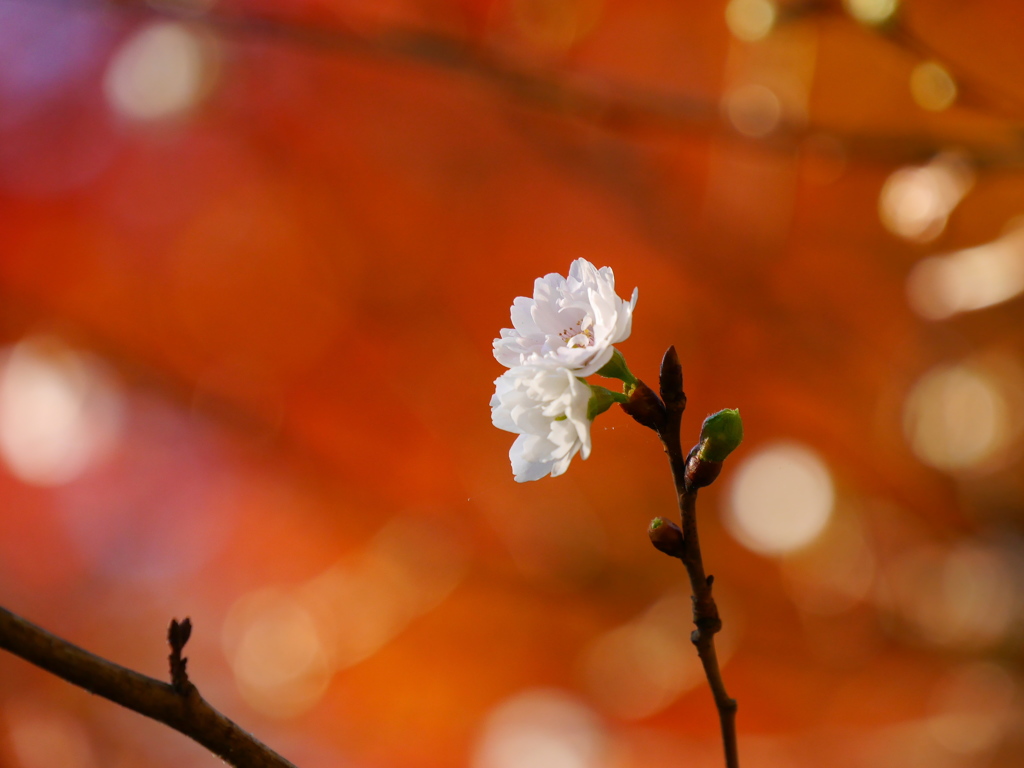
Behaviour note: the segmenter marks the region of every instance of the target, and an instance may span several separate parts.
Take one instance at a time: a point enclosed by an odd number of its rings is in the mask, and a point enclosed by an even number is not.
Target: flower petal
[[[574,456],[582,451],[584,458],[589,455],[591,446],[590,421],[586,416],[591,393],[590,387],[576,377],[571,369],[553,365],[548,359],[540,359],[530,364],[513,367],[495,381],[495,392],[490,401],[492,423],[498,428],[518,434],[509,455],[516,480],[522,482],[564,472]]]
[[[508,368],[528,363],[533,356],[548,357],[582,376],[593,374],[611,358],[610,346],[627,339],[631,331],[632,314],[638,297],[635,289],[630,302],[623,301],[615,292],[613,270],[609,267],[596,268],[587,259],[577,258],[570,266],[568,278],[553,272],[535,281],[533,298],[517,297],[510,311],[513,328],[503,330],[493,344],[495,358]]]

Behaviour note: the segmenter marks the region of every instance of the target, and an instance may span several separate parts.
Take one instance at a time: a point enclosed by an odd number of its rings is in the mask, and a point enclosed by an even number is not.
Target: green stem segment
[[[598,375],[608,378],[613,378],[618,379],[624,382],[624,388],[627,393],[636,385],[637,379],[630,370],[622,354],[616,349],[614,349],[612,358],[601,368],[597,372]]]
[[[624,394],[614,392],[600,386],[587,384],[591,390],[591,397],[588,404],[587,414],[587,418],[592,421],[599,415],[605,412],[613,405],[617,403],[624,403],[628,401],[628,397]]]

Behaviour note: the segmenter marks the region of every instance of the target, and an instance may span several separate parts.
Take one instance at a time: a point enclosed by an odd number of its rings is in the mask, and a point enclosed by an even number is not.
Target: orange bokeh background
[[[640,287],[632,336],[619,346],[637,375],[653,384],[662,352],[674,343],[684,364],[689,405],[683,433],[695,441],[702,417],[724,406],[742,409],[747,439],[700,502],[703,545],[723,614],[724,678],[739,703],[740,751],[744,768],[1009,768],[1024,759],[1021,658],[1024,596],[1021,448],[1024,443],[1024,249],[1017,234],[1024,182],[1021,10],[1013,1],[631,3],[620,0],[163,1],[22,3],[0,2],[0,547],[0,604],[95,653],[163,678],[169,618],[191,616],[190,673],[207,699],[302,768],[616,768],[721,765],[716,716],[690,644],[685,573],[646,541],[647,521],[676,512],[666,463],[655,437],[615,409],[594,422],[592,456],[556,479],[514,484],[506,456],[513,436],[491,427],[487,403],[501,369],[490,352],[513,299],[580,256],[614,269],[620,296]],[[185,738],[0,654],[0,765],[22,768],[216,764]]]

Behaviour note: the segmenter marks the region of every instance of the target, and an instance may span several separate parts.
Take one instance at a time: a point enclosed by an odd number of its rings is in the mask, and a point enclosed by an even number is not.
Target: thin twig
[[[168,632],[168,640],[171,650],[169,657],[169,667],[172,687],[180,695],[187,695],[195,688],[187,676],[187,659],[182,655],[184,647],[190,637],[192,628],[190,619],[186,617],[182,622],[172,619]]]
[[[697,489],[679,493],[679,501],[682,518],[683,548],[681,559],[687,571],[693,592],[693,618],[696,628],[691,634],[691,640],[696,648],[717,707],[720,721],[727,768],[739,768],[735,720],[738,702],[727,694],[718,662],[714,638],[715,634],[721,630],[722,624],[712,593],[713,576],[705,576],[697,530],[696,511]],[[673,465],[673,476],[678,485],[677,475]]]
[[[205,701],[185,674],[185,659],[180,655],[191,631],[190,621],[172,622],[169,634],[173,685],[146,676],[97,656],[56,636],[0,607],[0,647],[73,684],[168,726],[191,738],[236,768],[296,768],[293,764],[256,739]]]
[[[662,364],[661,375],[661,393],[666,409],[666,417],[657,431],[669,460],[681,515],[682,540],[673,554],[682,561],[687,571],[692,589],[693,619],[696,628],[690,636],[696,648],[715,701],[719,716],[727,768],[738,768],[739,764],[735,723],[737,703],[726,691],[717,659],[714,637],[721,630],[722,624],[712,592],[713,577],[705,574],[698,534],[696,513],[697,487],[691,487],[686,478],[687,455],[683,453],[680,436],[681,418],[686,404],[680,364],[674,347],[670,347]]]

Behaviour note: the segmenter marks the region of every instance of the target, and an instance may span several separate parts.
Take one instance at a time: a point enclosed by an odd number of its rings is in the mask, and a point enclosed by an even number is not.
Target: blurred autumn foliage
[[[708,412],[739,406],[748,437],[702,500],[702,539],[726,626],[720,640],[729,690],[739,701],[740,751],[744,768],[1011,768],[1024,759],[1022,716],[1024,333],[1024,250],[1015,217],[1023,213],[1024,8],[1010,0],[627,2],[623,0],[79,0],[0,1],[0,604],[105,657],[163,678],[169,618],[191,616],[190,673],[209,700],[302,768],[649,768],[720,765],[716,716],[689,641],[689,600],[681,567],[649,547],[647,521],[676,511],[666,463],[655,438],[615,409],[595,423],[593,455],[561,477],[518,486],[507,465],[510,436],[490,426],[487,403],[500,369],[489,351],[514,297],[579,256],[614,268],[621,295],[641,289],[631,338],[620,346],[636,374],[653,383],[662,351],[675,343],[685,368],[691,440]],[[7,656],[0,657],[0,764],[20,768],[215,765],[199,746]]]

